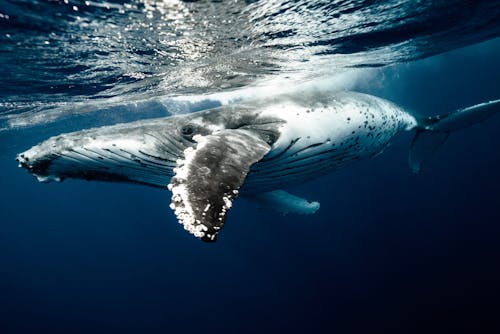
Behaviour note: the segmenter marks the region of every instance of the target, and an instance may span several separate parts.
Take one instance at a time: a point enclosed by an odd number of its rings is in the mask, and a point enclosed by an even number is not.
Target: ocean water
[[[498,294],[500,246],[500,116],[495,116],[480,124],[452,135],[419,176],[411,173],[406,162],[412,134],[401,134],[382,155],[289,190],[294,194],[322,202],[320,211],[310,216],[285,216],[262,210],[243,198],[236,200],[217,244],[204,244],[183,231],[169,208],[169,192],[135,185],[67,180],[63,183],[42,184],[16,165],[15,155],[51,135],[90,127],[200,110],[253,97],[305,89],[356,90],[383,97],[422,115],[436,115],[500,97],[500,3],[496,1],[118,1],[84,1],[0,0],[0,297],[0,333],[442,333],[457,332],[496,333],[500,330]]]

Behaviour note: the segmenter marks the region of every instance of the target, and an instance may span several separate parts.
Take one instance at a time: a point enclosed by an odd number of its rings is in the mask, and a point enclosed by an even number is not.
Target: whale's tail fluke
[[[413,172],[417,173],[421,171],[422,165],[446,140],[451,132],[469,127],[484,120],[500,111],[500,99],[483,103],[455,111],[448,114],[432,117],[424,118],[420,120],[415,137],[412,142],[409,157],[409,165]]]

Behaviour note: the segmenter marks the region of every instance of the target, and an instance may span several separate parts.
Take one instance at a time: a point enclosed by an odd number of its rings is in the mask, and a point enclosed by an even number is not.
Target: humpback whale
[[[288,193],[284,189],[288,186],[306,181],[342,168],[357,161],[378,155],[383,151],[395,135],[403,131],[416,131],[409,157],[410,168],[415,172],[421,171],[422,165],[445,140],[451,132],[473,125],[500,111],[500,100],[487,102],[439,116],[421,117],[379,97],[353,92],[286,94],[260,100],[253,100],[192,113],[89,129],[55,136],[18,155],[19,166],[25,168],[42,182],[61,181],[67,178],[135,183],[168,189],[171,193],[171,208],[185,229],[203,241],[214,241],[223,226],[233,201],[240,195],[255,200],[259,205],[287,213],[313,214],[319,208],[319,204]]]

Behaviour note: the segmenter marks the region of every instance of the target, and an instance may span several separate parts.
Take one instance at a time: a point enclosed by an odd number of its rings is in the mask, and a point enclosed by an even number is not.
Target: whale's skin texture
[[[417,121],[414,116],[389,101],[371,95],[349,92],[345,92],[330,96],[321,96],[313,100],[307,100],[295,98],[286,99],[280,103],[272,104],[263,110],[262,115],[279,117],[283,122],[280,127],[280,134],[269,153],[260,161],[253,166],[245,183],[245,189],[252,192],[259,192],[281,188],[306,181],[342,168],[356,161],[377,155],[382,152],[396,134],[402,131],[411,130],[417,126]]]
[[[60,135],[47,140],[18,155],[19,164],[43,182],[71,178],[120,182],[131,182],[169,189],[172,193],[172,201],[170,206],[186,230],[205,241],[213,241],[225,222],[225,215],[240,192],[250,197],[306,181],[344,167],[354,162],[379,154],[397,133],[417,127],[418,123],[414,116],[388,101],[374,96],[351,92],[338,92],[333,94],[316,93],[287,95],[235,104],[189,114],[141,121],[91,129]]]

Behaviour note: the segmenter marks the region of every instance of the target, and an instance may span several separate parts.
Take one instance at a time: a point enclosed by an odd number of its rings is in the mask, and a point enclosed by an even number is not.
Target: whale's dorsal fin
[[[232,201],[238,194],[238,190],[242,185],[251,165],[258,161],[272,148],[254,132],[240,129],[228,129],[204,136],[197,135],[192,138],[198,143],[194,148],[185,149],[185,159],[177,161],[177,166],[174,170],[175,174],[169,185],[172,195],[171,207],[180,223],[192,234],[204,241],[214,241],[217,234],[224,224],[227,211],[231,207]]]
[[[283,214],[283,215],[292,214],[301,214],[308,215],[313,214],[320,208],[320,203],[315,201],[309,201],[303,198],[291,194],[283,190],[276,190],[259,194],[252,197],[253,200],[257,203],[259,207],[273,210]]]

